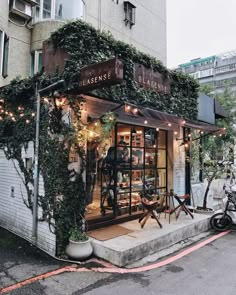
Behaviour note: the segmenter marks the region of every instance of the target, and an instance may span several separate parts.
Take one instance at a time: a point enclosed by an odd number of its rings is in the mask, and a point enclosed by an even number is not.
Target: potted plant
[[[66,253],[69,257],[74,259],[77,260],[82,260],[87,258],[92,254],[93,250],[90,238],[88,237],[86,233],[81,231],[81,230],[77,225],[70,230],[69,235],[69,243],[66,248]]]

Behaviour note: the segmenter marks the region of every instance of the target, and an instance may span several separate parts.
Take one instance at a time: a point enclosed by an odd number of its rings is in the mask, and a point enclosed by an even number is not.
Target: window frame
[[[42,58],[42,50],[36,50],[31,53],[31,60],[30,71],[30,75],[33,76],[39,72],[41,71],[42,65],[40,69],[39,66],[39,58],[41,54],[41,60]]]
[[[9,51],[9,42],[10,38],[9,37],[4,31],[0,30],[1,33],[0,38],[0,72],[2,77],[5,78],[8,76],[8,69]]]
[[[133,25],[135,25],[136,16],[135,9],[136,11],[136,6],[135,6],[129,1],[124,1],[124,21],[126,26],[129,25],[131,30]]]
[[[45,0],[38,0],[38,3],[37,0],[36,1],[37,3],[33,9],[33,22],[34,24],[42,21],[49,20],[59,20],[63,21],[67,19],[67,18],[58,18],[56,14],[56,1],[58,0],[51,0],[51,4],[50,17],[45,18],[43,17],[44,5],[43,5]],[[83,18],[84,16],[84,2],[81,0],[81,12],[80,16],[76,16],[76,18]],[[39,12],[37,17],[36,14],[37,8]],[[73,18],[68,18],[70,19],[72,19]],[[71,0],[66,0],[69,1]],[[80,0],[76,0],[78,1]]]

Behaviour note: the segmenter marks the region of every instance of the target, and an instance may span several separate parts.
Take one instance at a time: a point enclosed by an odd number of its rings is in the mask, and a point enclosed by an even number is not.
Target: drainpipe
[[[101,31],[101,0],[98,0],[98,30]]]
[[[84,0],[82,0],[83,4],[83,20],[86,21],[86,1]]]
[[[37,240],[37,236],[38,206],[38,196],[39,176],[39,167],[38,163],[39,155],[39,138],[40,118],[40,106],[41,94],[44,94],[48,92],[52,91],[60,85],[64,83],[64,80],[59,80],[59,81],[39,90],[37,83],[36,86],[35,93],[37,101],[37,105],[36,106],[37,110],[36,115],[36,130],[35,141],[34,162],[34,184],[33,205],[33,210],[32,231],[32,238],[35,242]]]

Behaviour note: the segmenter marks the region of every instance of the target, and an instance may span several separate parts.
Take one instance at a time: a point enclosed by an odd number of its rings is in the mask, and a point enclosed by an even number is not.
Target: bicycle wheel
[[[213,215],[210,220],[210,224],[212,228],[213,229],[220,232],[230,229],[232,226],[232,218],[228,214],[221,212],[223,213],[218,213]]]

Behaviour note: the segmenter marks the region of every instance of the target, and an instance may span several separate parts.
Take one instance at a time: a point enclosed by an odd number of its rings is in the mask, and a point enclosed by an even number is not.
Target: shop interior
[[[95,219],[101,217],[109,217],[113,218],[116,216],[138,214],[143,210],[141,204],[141,197],[145,196],[146,198],[158,199],[161,193],[164,193],[167,189],[167,131],[158,129],[121,123],[117,123],[110,139],[105,143],[96,143],[90,142],[87,146],[86,188],[87,203],[86,212],[86,220]]]

